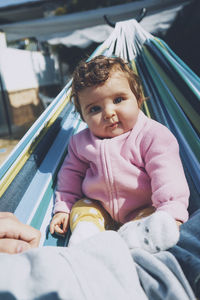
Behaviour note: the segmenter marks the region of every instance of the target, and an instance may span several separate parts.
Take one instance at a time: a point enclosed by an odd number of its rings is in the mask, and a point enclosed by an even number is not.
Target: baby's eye
[[[114,99],[114,104],[117,104],[123,101],[123,98],[122,97],[118,97]]]
[[[99,107],[101,106],[94,106],[90,108],[89,112],[91,113],[95,113],[99,112],[101,108]]]

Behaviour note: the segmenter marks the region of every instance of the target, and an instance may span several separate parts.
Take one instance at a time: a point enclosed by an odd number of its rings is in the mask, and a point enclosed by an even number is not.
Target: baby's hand
[[[50,233],[53,234],[54,234],[54,232],[62,235],[66,233],[68,228],[69,220],[69,214],[67,213],[60,212],[55,214],[50,224]]]

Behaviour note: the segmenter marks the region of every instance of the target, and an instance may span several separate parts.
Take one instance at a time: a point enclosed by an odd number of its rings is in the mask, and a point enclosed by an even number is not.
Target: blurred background
[[[200,22],[200,0],[142,0],[138,1],[120,0],[90,0],[86,1],[72,0],[0,0],[0,166],[19,140],[71,78],[74,68],[80,59],[87,58],[99,44],[103,42],[111,33],[116,22],[136,18],[144,29],[166,41],[172,50],[200,77],[200,44],[199,40]]]

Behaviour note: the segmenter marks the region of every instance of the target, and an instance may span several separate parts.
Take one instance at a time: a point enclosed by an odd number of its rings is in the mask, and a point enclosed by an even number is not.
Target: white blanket
[[[148,297],[148,290],[144,291],[140,283],[144,284],[139,277],[143,276],[141,270],[141,265],[139,274],[128,247],[116,232],[110,231],[106,231],[86,240],[77,246],[65,248],[55,247],[47,247],[34,249],[18,255],[0,254],[0,299],[39,300],[61,299],[66,300],[95,300],[141,300],[152,299]],[[174,289],[178,288],[179,293],[180,287],[184,283],[173,273],[173,290],[170,294],[170,298],[166,296],[160,299],[179,299],[173,297],[173,293],[178,293]],[[181,300],[193,299],[193,295],[188,285],[187,289],[183,288],[181,291]],[[172,273],[169,268],[167,275],[168,277]],[[159,289],[159,280],[156,288]],[[151,298],[154,300],[159,298]],[[137,268],[139,264],[137,261]]]

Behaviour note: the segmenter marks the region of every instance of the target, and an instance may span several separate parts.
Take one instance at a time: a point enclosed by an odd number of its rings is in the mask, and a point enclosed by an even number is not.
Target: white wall
[[[9,48],[0,48],[0,70],[1,76],[3,83],[4,89],[10,92],[13,91],[17,91],[32,88],[36,88],[42,86],[59,83],[58,73],[55,69],[54,59],[52,57],[46,56],[39,52],[35,52],[24,50],[15,49]]]

